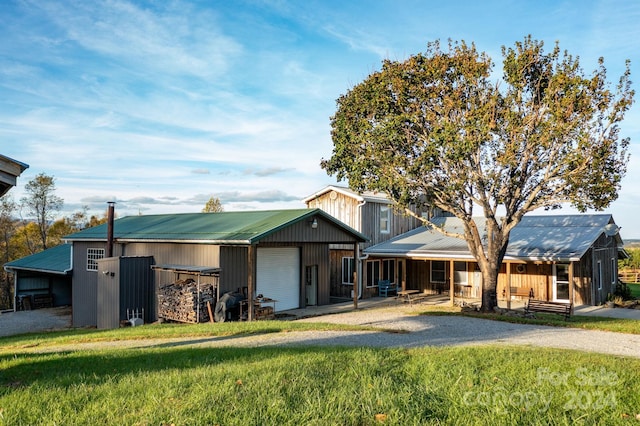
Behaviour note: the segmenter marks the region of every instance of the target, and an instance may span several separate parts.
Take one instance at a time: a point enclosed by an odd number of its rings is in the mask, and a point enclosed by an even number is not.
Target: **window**
[[[389,206],[380,206],[380,232],[383,233],[389,233],[390,231],[390,212]]]
[[[445,278],[446,276],[445,261],[431,261],[431,283],[444,283],[446,282]]]
[[[348,284],[353,285],[353,276],[355,268],[354,266],[355,264],[353,257],[342,257],[342,284]]]
[[[611,258],[611,282],[612,286],[611,291],[613,292],[616,290],[618,273],[617,272],[617,259],[615,258]]]
[[[376,286],[380,277],[380,261],[366,261],[366,287],[372,287]]]
[[[602,280],[603,276],[602,272],[602,263],[599,259],[598,261],[597,264],[597,274],[596,278],[598,282],[597,285],[598,290],[601,290],[602,288]]]
[[[98,271],[98,265],[97,260],[105,258],[105,249],[99,248],[87,248],[87,271]]]
[[[467,266],[466,262],[454,261],[454,283],[460,285],[467,285],[468,281]]]
[[[391,283],[395,283],[395,260],[393,259],[382,260],[382,279],[387,280]]]

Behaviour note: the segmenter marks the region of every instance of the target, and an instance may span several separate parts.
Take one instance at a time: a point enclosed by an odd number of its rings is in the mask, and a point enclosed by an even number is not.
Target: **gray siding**
[[[153,273],[151,267],[153,263],[153,257],[120,257],[118,258],[109,258],[98,261],[99,268],[98,279],[97,326],[101,329],[107,329],[118,328],[121,321],[129,319],[126,310],[144,312],[143,319],[145,323],[157,320]]]
[[[329,247],[325,244],[305,244],[302,248],[302,254],[301,271],[303,279],[301,280],[302,284],[300,306],[304,307],[306,304],[306,268],[309,266],[318,265],[317,302],[318,305],[330,304],[330,266]]]
[[[106,242],[74,242],[73,247],[73,287],[72,294],[73,306],[72,321],[74,327],[79,327],[96,326],[97,322],[96,307],[97,309],[97,271],[87,271],[87,248],[102,248],[106,249]],[[114,247],[114,254],[117,253]]]
[[[215,267],[220,267],[220,250],[219,246],[204,244],[155,243],[127,243],[120,252],[127,256],[153,256],[156,265],[170,264]],[[176,275],[172,272],[162,271],[158,271],[156,277],[156,281],[158,285],[170,283],[176,280]],[[201,283],[213,283],[213,277],[201,277]]]
[[[221,295],[227,292],[235,291],[240,288],[247,286],[248,274],[248,250],[246,246],[222,246],[220,249],[221,260],[220,265],[221,269],[220,276],[220,293]]]

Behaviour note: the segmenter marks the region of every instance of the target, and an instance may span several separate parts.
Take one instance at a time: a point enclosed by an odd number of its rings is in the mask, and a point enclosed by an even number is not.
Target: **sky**
[[[29,165],[9,194],[17,201],[24,195],[24,185],[41,172],[55,178],[56,194],[65,200],[61,216],[88,208],[89,214],[104,215],[107,201],[115,201],[118,215],[200,212],[210,197],[219,197],[226,211],[304,208],[303,199],[328,185],[340,184],[320,167],[320,161],[331,156],[330,118],[336,111],[336,99],[379,69],[384,59],[401,60],[424,51],[429,41],[466,40],[491,56],[500,71],[502,46],[512,46],[530,34],[550,50],[555,42],[579,59],[587,75],[596,68],[598,57],[603,56],[610,81],[615,85],[624,68],[625,59],[631,60],[632,82],[640,72],[640,3],[633,0],[520,1],[340,0],[189,1],[171,0],[128,1],[1,0],[0,13],[0,153]],[[631,157],[618,199],[605,212],[613,214],[624,239],[640,239],[640,225],[636,219],[640,198],[640,105],[636,101],[621,127],[621,136],[631,138]],[[576,211],[566,208],[554,213],[571,214]]]

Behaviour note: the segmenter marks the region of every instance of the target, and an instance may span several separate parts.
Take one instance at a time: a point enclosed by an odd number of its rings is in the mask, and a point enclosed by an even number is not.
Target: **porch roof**
[[[15,260],[4,265],[5,270],[12,272],[16,270],[51,273],[53,274],[66,275],[70,274],[72,270],[71,261],[72,246],[69,244],[61,244],[38,253]]]
[[[616,248],[623,244],[617,233],[618,229],[611,215],[606,214],[598,215],[566,215],[526,216],[512,231],[504,260],[537,261],[578,261],[603,233],[615,236]],[[366,249],[364,253],[376,256],[386,256],[416,258],[451,259],[473,259],[465,240],[446,236],[431,227],[421,227],[387,241]],[[459,219],[451,217],[439,217],[432,220],[434,224],[450,232],[463,233],[462,223]],[[475,219],[481,234],[485,234],[486,230],[484,217]]]

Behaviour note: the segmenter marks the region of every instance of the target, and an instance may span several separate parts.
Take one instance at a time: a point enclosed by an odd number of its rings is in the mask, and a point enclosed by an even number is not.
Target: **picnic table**
[[[397,297],[402,300],[411,304],[420,295],[420,291],[418,290],[403,290],[397,292]]]

